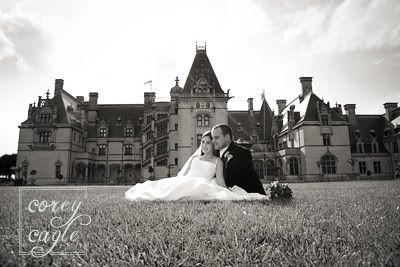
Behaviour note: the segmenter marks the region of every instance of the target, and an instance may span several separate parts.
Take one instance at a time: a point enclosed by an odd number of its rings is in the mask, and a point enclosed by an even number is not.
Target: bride
[[[215,155],[214,144],[213,146],[211,132],[208,131],[203,134],[201,141],[201,146],[197,150],[187,161],[176,177],[166,178],[155,181],[147,181],[143,183],[135,185],[125,192],[125,198],[133,201],[152,200],[245,200],[268,199],[267,196],[256,193],[248,193],[242,188],[235,186],[231,188],[227,188],[224,181],[223,172],[223,161]]]

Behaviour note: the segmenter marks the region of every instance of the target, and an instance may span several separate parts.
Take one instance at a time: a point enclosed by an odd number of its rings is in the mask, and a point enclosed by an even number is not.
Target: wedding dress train
[[[214,178],[216,170],[216,163],[211,162],[200,159],[200,157],[194,157],[191,162],[191,166],[188,173],[184,176],[179,176],[167,178],[155,181],[147,181],[143,183],[137,184],[125,192],[125,198],[133,201],[152,200],[257,200],[268,199],[267,196],[256,193],[248,193],[239,187],[235,186],[229,189],[219,186]]]

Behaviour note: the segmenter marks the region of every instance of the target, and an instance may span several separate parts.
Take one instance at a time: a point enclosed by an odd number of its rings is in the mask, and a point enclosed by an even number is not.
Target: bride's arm
[[[223,175],[223,162],[221,158],[219,158],[217,159],[216,172],[216,178],[217,184],[221,186],[226,188],[227,187],[225,183],[225,181]]]

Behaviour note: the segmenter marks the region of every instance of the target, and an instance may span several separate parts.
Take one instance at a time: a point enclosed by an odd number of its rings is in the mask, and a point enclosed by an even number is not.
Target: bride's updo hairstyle
[[[204,132],[201,139],[205,138],[203,137],[209,137],[212,141],[212,136],[211,131],[207,131],[205,132]],[[219,151],[215,150],[214,145],[213,146],[213,155],[219,157]],[[202,156],[204,154],[202,150],[201,153]]]

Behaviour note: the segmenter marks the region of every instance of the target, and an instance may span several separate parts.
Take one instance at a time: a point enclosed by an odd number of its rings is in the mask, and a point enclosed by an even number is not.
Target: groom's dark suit
[[[224,164],[224,177],[226,185],[229,187],[236,185],[240,187],[249,193],[259,193],[264,195],[266,194],[261,182],[257,174],[254,169],[253,164],[251,153],[249,150],[232,142],[222,156]]]

